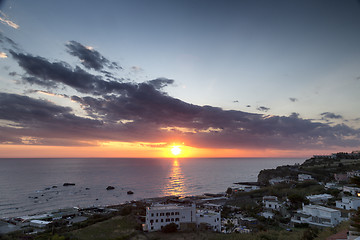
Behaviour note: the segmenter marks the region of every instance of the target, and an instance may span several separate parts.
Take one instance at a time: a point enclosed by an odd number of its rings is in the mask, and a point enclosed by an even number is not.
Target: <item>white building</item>
[[[260,189],[260,187],[258,186],[253,185],[249,185],[241,184],[243,185],[238,185],[238,187],[233,189],[233,190],[237,191],[241,191],[248,192]]]
[[[182,223],[195,223],[198,227],[202,224],[207,224],[212,230],[217,231],[221,231],[221,217],[220,212],[213,211],[207,210],[200,210],[196,211],[196,207],[195,204],[185,206],[181,205],[170,204],[166,205],[156,205],[146,208],[146,219],[144,227],[144,230],[150,231],[159,231],[165,226],[171,223],[175,223],[179,229]]]
[[[152,231],[157,231],[161,230],[164,226],[168,224],[173,223],[177,224],[178,228],[180,227],[180,223],[196,223],[196,209],[195,204],[188,206],[181,206],[171,204],[173,205],[156,205],[146,208],[146,213],[145,230]]]
[[[269,184],[271,185],[275,185],[281,183],[288,183],[289,181],[288,179],[282,178],[273,178],[269,180]]]
[[[333,227],[340,223],[343,219],[341,217],[341,212],[338,210],[325,207],[318,205],[304,205],[302,210],[298,210],[297,212],[291,220],[292,223],[308,223],[308,224],[320,227]]]
[[[316,195],[310,195],[305,197],[312,203],[319,203],[326,202],[330,199],[334,197],[333,196],[329,194],[320,194]]]
[[[267,212],[262,212],[261,215],[262,216],[268,219],[272,219],[273,218],[275,214],[273,212],[269,212],[265,211]]]
[[[208,203],[204,203],[203,206],[205,208],[208,210],[210,210],[221,211],[222,207],[222,205],[218,204]]]
[[[347,172],[347,174],[348,178],[357,177],[359,177],[360,175],[360,170],[355,170],[357,171]]]
[[[360,193],[360,188],[351,186],[343,186],[343,192],[347,192],[351,193],[351,195],[355,196],[359,195],[357,194]]]
[[[204,210],[198,210],[196,213],[196,221],[197,227],[200,227],[201,224],[207,224],[211,229],[211,230],[219,232],[221,231],[221,217],[219,212]]]
[[[43,228],[47,226],[47,225],[51,223],[50,221],[35,220],[31,220],[29,224],[30,226],[39,228]]]
[[[357,210],[360,206],[360,198],[356,197],[342,197],[342,201],[336,201],[336,207],[339,208],[347,210]]]
[[[329,182],[325,184],[325,189],[336,189],[341,190],[344,188],[337,183],[331,182]]]
[[[264,196],[263,198],[263,202],[264,208],[268,209],[277,210],[275,211],[280,211],[280,209],[282,206],[282,205],[279,201],[278,203],[278,198],[275,196]]]
[[[314,180],[314,179],[311,175],[305,174],[298,174],[298,181],[302,182],[308,180]]]

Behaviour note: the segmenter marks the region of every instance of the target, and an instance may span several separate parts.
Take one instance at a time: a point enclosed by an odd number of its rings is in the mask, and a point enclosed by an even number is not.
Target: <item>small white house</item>
[[[357,177],[359,177],[360,175],[360,170],[356,170],[356,171],[347,172],[347,174],[348,178]]]
[[[310,180],[314,180],[314,179],[311,175],[305,174],[298,174],[298,181],[302,182],[305,181]]]
[[[304,204],[303,209],[297,211],[297,212],[291,220],[292,223],[308,223],[308,224],[320,227],[333,227],[337,225],[343,220],[341,217],[341,212],[338,210],[321,206],[319,205],[305,205]]]
[[[342,190],[342,186],[337,183],[333,182],[329,182],[325,184],[325,189],[335,189]]]
[[[279,211],[282,206],[283,205],[279,202],[277,197],[275,196],[264,196],[262,201],[264,206],[264,208]]]
[[[248,192],[260,189],[260,187],[255,185],[251,185],[241,184],[237,186],[237,188],[232,189],[236,191],[241,191]]]
[[[196,215],[196,223],[198,228],[200,225],[201,224],[207,224],[213,231],[220,232],[221,230],[221,216],[219,212],[204,210],[197,210]]]
[[[47,226],[47,225],[51,223],[50,221],[36,220],[31,220],[30,222],[30,226],[39,228],[43,228]]]
[[[273,212],[269,212],[265,211],[267,212],[262,212],[261,215],[262,216],[268,219],[272,219],[273,218],[275,214]]]
[[[269,180],[269,184],[271,185],[275,185],[281,183],[288,183],[289,181],[288,179],[282,178],[273,178]]]
[[[350,194],[354,196],[358,196],[358,193],[360,193],[360,188],[352,186],[343,186],[343,192],[349,192]]]
[[[326,202],[330,199],[334,197],[333,196],[329,194],[320,194],[316,195],[310,195],[305,197],[312,203],[321,203]]]
[[[357,210],[360,206],[360,198],[356,197],[342,197],[342,201],[336,201],[336,207],[339,208],[347,210]]]

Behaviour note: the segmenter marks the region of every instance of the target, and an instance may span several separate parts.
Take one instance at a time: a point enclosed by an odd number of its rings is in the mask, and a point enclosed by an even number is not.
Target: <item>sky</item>
[[[171,146],[179,146],[182,151],[180,157],[308,157],[314,154],[329,154],[333,152],[360,150],[360,1],[354,0],[291,0],[189,1],[146,0],[92,1],[0,0],[0,157],[171,157]]]

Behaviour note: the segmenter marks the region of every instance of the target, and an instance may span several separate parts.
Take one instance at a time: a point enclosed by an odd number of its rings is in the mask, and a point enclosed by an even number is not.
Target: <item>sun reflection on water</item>
[[[179,195],[181,196],[185,195],[185,187],[184,176],[181,170],[181,167],[178,159],[174,159],[170,174],[169,173],[168,181],[165,186],[164,190],[164,194],[167,195]]]

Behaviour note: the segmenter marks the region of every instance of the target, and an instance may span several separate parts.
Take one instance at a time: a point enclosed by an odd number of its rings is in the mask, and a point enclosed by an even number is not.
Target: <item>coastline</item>
[[[301,159],[279,159],[275,162],[268,159],[245,159],[215,159],[177,160],[165,161],[161,159],[142,160],[124,159],[119,160],[99,159],[68,159],[47,161],[47,159],[16,160],[0,161],[2,169],[6,169],[6,174],[0,175],[0,191],[2,195],[0,202],[0,217],[6,217],[27,215],[43,211],[50,211],[57,208],[99,206],[113,205],[129,201],[173,195],[189,196],[200,195],[207,192],[214,193],[223,192],[229,187],[236,187],[234,183],[246,181],[256,181],[259,173],[262,169],[272,168],[285,164],[304,161]],[[65,182],[75,183],[75,186],[62,186]],[[107,186],[115,186],[114,190],[106,190]],[[127,191],[133,191],[134,195],[128,195]]]

